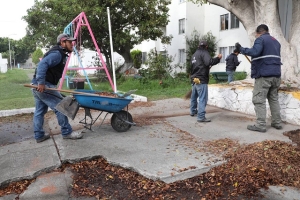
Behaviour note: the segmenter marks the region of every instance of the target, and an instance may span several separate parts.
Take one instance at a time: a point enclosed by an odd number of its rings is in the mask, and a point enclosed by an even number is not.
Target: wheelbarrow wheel
[[[130,129],[131,125],[132,124],[126,123],[128,122],[132,123],[133,121],[131,114],[128,112],[123,110],[121,111],[113,114],[113,115],[111,119],[111,125],[115,131],[116,130],[118,132],[125,132]]]

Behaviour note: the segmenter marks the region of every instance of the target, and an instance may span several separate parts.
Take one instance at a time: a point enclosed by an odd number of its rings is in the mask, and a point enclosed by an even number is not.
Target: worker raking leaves
[[[216,57],[212,59],[207,49],[208,46],[206,41],[201,41],[198,48],[191,58],[192,62],[191,73],[192,87],[191,100],[190,111],[190,115],[193,116],[197,113],[197,122],[210,122],[211,120],[205,117],[206,112],[205,109],[207,104],[208,98],[208,89],[209,75],[210,67],[219,63],[221,58],[222,58],[222,54],[220,54]],[[197,101],[198,98],[198,103]]]

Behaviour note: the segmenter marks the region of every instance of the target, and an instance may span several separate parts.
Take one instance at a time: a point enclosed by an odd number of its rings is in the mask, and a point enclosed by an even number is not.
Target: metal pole
[[[11,60],[11,56],[10,43],[10,38],[8,38],[9,42],[9,51],[10,61],[9,65],[10,63],[11,71],[12,69]]]
[[[117,92],[116,79],[115,72],[114,59],[113,52],[114,54],[113,49],[112,37],[111,30],[110,14],[110,12],[109,7],[107,7],[108,20],[109,30],[110,39],[111,53],[111,60],[113,72],[113,76],[114,88],[114,92]]]

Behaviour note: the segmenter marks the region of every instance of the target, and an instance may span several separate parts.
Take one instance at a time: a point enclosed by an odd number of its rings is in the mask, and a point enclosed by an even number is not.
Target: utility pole
[[[8,36],[9,46],[9,52],[10,60],[10,64],[9,62],[10,66],[10,67],[12,71],[11,57],[11,51],[10,44],[10,40],[9,36],[15,35],[17,34],[11,34]]]
[[[10,61],[9,65],[10,64],[11,71],[12,69],[11,60],[11,56],[10,43],[10,38],[8,38],[9,44],[9,51]]]

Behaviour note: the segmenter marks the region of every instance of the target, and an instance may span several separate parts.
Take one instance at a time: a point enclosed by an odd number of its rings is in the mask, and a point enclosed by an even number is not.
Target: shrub
[[[208,52],[210,53],[211,57],[214,57],[217,50],[217,44],[216,37],[211,34],[213,33],[209,32],[205,35],[201,37],[200,32],[199,34],[197,30],[194,30],[191,35],[190,37],[186,37],[186,43],[188,47],[186,51],[187,60],[186,61],[186,73],[189,74],[191,73],[191,58],[199,46],[200,41],[201,41],[205,40],[208,44]]]
[[[142,64],[142,52],[139,50],[134,50],[130,52],[132,60],[133,60],[133,64],[134,68],[139,69],[140,69],[140,68]]]

